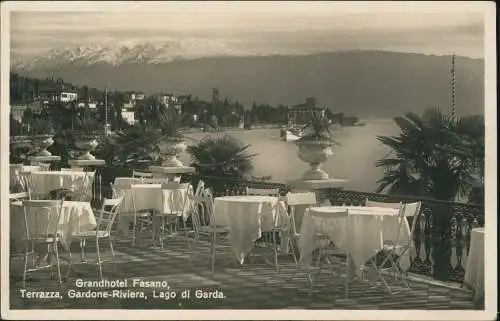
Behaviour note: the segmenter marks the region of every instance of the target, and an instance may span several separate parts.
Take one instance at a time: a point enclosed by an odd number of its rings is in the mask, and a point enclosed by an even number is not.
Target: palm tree
[[[192,166],[197,167],[197,172],[202,176],[224,177],[229,178],[240,179],[249,177],[253,169],[252,158],[256,155],[248,153],[248,149],[251,145],[246,145],[232,136],[228,135],[217,135],[213,136],[208,136],[201,140],[198,144],[189,146],[187,150],[192,157],[193,161]]]
[[[377,136],[378,140],[392,149],[393,158],[385,158],[377,162],[375,166],[385,168],[385,175],[379,180],[378,193],[388,189],[389,193],[396,194],[407,194],[415,196],[428,196],[438,199],[452,201],[458,196],[464,196],[471,191],[471,182],[474,178],[474,174],[479,170],[478,165],[484,161],[484,120],[479,116],[468,116],[457,119],[442,114],[439,108],[426,110],[422,116],[412,113],[406,113],[404,117],[396,117],[395,121],[402,133],[398,136]]]

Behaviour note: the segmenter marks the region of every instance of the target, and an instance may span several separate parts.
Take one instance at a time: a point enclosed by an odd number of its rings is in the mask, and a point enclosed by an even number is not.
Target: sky
[[[237,54],[301,54],[342,50],[371,49],[421,53],[441,55],[454,53],[473,58],[482,58],[484,54],[484,3],[479,2],[468,4],[430,2],[417,4],[408,2],[387,4],[379,2],[358,3],[318,2],[196,2],[140,3],[100,2],[69,4],[46,4],[36,8],[36,2],[30,2],[29,11],[12,11],[10,17],[11,52],[13,60],[22,60],[58,47],[76,45],[100,45],[111,46],[130,45],[140,42],[187,41],[199,43],[198,51],[229,50]]]

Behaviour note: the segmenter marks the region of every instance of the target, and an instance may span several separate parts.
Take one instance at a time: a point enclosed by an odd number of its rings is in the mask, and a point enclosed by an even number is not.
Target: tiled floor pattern
[[[344,283],[345,267],[340,260],[334,266],[334,272],[339,276],[333,277],[326,269],[315,282],[314,289],[310,292],[307,280],[304,273],[296,270],[292,257],[282,257],[278,273],[259,256],[241,267],[233,263],[226,266],[216,266],[215,271],[210,271],[208,262],[203,256],[197,256],[189,263],[190,256],[185,242],[173,241],[167,245],[164,250],[145,247],[132,247],[129,240],[122,239],[115,244],[117,256],[116,266],[112,263],[104,264],[104,277],[110,279],[128,279],[128,290],[137,291],[143,290],[148,299],[119,299],[115,298],[83,299],[72,299],[68,297],[68,290],[76,288],[75,283],[78,278],[86,280],[99,280],[96,267],[90,263],[73,265],[79,274],[72,273],[67,281],[59,286],[56,281],[50,279],[50,272],[37,272],[28,280],[26,288],[31,291],[59,291],[64,298],[58,300],[26,299],[21,297],[20,260],[12,259],[11,266],[11,309],[62,308],[93,308],[157,309],[182,308],[196,309],[203,308],[252,309],[431,309],[475,309],[471,293],[458,289],[451,289],[418,282],[411,282],[412,292],[402,291],[390,297],[382,287],[371,288],[356,281],[351,282],[348,299],[344,298]],[[132,278],[141,278],[147,280],[165,280],[178,297],[167,300],[160,298],[153,298],[153,289],[132,288]],[[202,290],[223,292],[224,298],[216,299],[195,298],[195,290]],[[95,256],[95,243],[87,242],[86,257],[90,262]],[[230,256],[229,248],[223,248],[218,257],[223,264]],[[73,251],[73,262],[79,262],[78,250],[76,246]],[[180,298],[182,290],[190,290],[190,298]],[[155,293],[164,292],[168,289],[155,289]],[[110,259],[109,252],[105,252],[102,257]],[[397,290],[397,283],[393,282],[393,289]],[[107,243],[100,248],[107,250]]]

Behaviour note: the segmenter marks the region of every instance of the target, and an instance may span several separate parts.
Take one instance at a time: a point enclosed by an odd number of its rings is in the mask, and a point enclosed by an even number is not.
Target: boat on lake
[[[292,128],[281,128],[281,131],[280,135],[283,141],[288,142],[296,141],[297,140],[301,138],[302,134],[302,133],[301,129],[294,127],[290,127]]]

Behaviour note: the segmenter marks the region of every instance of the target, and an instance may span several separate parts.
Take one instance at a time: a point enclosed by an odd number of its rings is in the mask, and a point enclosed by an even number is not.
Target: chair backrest
[[[30,199],[32,198],[33,188],[33,181],[32,177],[31,172],[26,171],[22,171],[20,172],[19,173],[19,179],[22,187],[28,194],[28,198]]]
[[[214,198],[211,189],[207,188],[205,189],[204,189],[202,194],[204,205],[206,209],[206,213],[208,217],[208,224],[211,225],[215,225],[214,212]]]
[[[169,209],[170,207],[171,214],[176,214],[180,212],[184,212],[186,203],[188,199],[184,197],[184,193],[190,194],[188,193],[190,184],[188,183],[181,184],[179,183],[170,182],[168,183],[164,183],[161,185],[163,201],[168,203]]]
[[[58,235],[58,230],[62,212],[64,201],[62,200],[24,200],[23,203],[25,223],[25,237],[29,240],[41,240],[49,238],[49,237]]]
[[[410,229],[410,234],[408,247],[410,245],[414,235],[416,226],[420,219],[421,209],[421,202],[419,201],[420,202],[409,203],[405,204],[403,212],[404,218],[412,217],[412,223]]]
[[[119,195],[119,193],[114,183],[112,182],[111,181],[110,185],[112,192],[112,197],[115,198],[119,197],[118,193]]]
[[[205,184],[203,180],[200,180],[197,185],[197,187],[194,195],[197,196],[203,195],[202,194],[202,193],[205,187]]]
[[[123,196],[117,198],[109,199],[105,198],[100,212],[99,213],[99,217],[97,223],[96,231],[105,231],[111,234],[111,230],[119,209],[119,207],[123,200]]]
[[[135,170],[133,170],[132,177],[137,178],[152,178],[153,176],[154,175],[150,172]]]
[[[28,192],[21,192],[17,193],[10,193],[9,196],[9,201],[12,202],[21,201],[27,199],[29,199],[29,195]]]
[[[402,202],[394,203],[382,202],[372,201],[367,198],[365,204],[365,206],[370,207],[380,207],[385,208],[400,209],[402,205]]]
[[[76,197],[78,201],[89,201],[92,197],[92,189],[95,176],[95,171],[89,172],[85,171],[83,175],[76,176],[73,181],[71,189]]]
[[[396,245],[401,243],[400,236],[401,238],[401,232],[405,223],[408,217],[413,217],[412,225],[410,228],[410,233],[407,244],[404,246],[410,246],[412,240],[415,227],[419,217],[418,217],[420,212],[421,202],[417,202],[413,203],[409,203],[403,204],[399,210],[398,217],[398,227],[396,235],[393,241]]]
[[[80,167],[72,167],[70,168],[61,168],[60,171],[63,172],[83,172],[84,169]]]
[[[280,191],[279,188],[254,188],[246,187],[246,195],[265,196],[279,196]]]
[[[194,233],[197,240],[199,237],[199,233],[201,226],[206,226],[210,224],[211,220],[211,216],[205,204],[205,196],[201,196],[191,195],[188,194],[188,201],[189,211],[191,214],[191,219]]]
[[[297,231],[298,227],[297,225],[299,222],[297,219],[297,214],[296,207],[302,205],[306,205],[307,207],[311,207],[317,204],[316,194],[312,192],[307,192],[293,193],[289,192],[286,196],[286,202],[290,209],[290,222],[293,234],[297,234],[299,232]]]
[[[200,195],[196,195],[188,194],[189,201],[187,205],[189,206],[189,211],[192,215],[191,214],[193,228],[197,234],[200,226],[208,226],[214,224],[213,213],[214,206],[213,195],[209,189],[203,189],[200,193]]]

